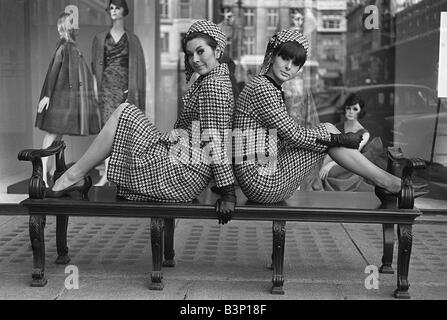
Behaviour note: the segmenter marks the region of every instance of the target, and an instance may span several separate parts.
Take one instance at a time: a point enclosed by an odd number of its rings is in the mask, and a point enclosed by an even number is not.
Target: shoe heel
[[[88,190],[81,190],[79,191],[81,196],[82,200],[89,200],[88,194]]]
[[[81,193],[82,200],[89,200],[88,194],[90,189],[92,185],[92,180],[90,176],[87,176],[84,181],[84,185],[82,189],[78,191]]]
[[[375,189],[375,193],[377,197],[378,197],[382,204],[381,207],[384,208],[397,208],[398,204],[398,200],[397,195],[393,194],[392,194],[384,189],[376,186]]]

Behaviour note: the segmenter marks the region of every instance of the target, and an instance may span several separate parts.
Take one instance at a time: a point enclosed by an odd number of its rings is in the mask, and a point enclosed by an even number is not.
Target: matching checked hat
[[[191,25],[183,40],[183,47],[186,47],[185,39],[191,34],[196,32],[205,34],[209,36],[214,39],[217,43],[217,47],[223,52],[224,52],[227,44],[226,39],[227,38],[225,34],[218,25],[208,20],[200,20]],[[186,80],[188,83],[191,77],[194,72],[187,59],[185,54],[185,66]]]
[[[267,46],[266,53],[260,74],[263,75],[267,73],[271,66],[273,62],[273,55],[276,49],[281,45],[288,42],[295,42],[303,46],[306,53],[307,58],[309,54],[309,43],[306,37],[297,30],[295,29],[284,29],[273,36],[270,40]]]

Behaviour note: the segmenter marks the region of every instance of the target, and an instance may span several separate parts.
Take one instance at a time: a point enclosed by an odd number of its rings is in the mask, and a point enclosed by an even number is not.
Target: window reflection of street
[[[431,165],[419,178],[430,182],[432,199],[447,199],[447,102],[441,101],[438,115],[437,80],[437,69],[439,61],[439,39],[440,13],[447,10],[447,0],[407,0],[385,1],[327,0],[286,1],[268,0],[261,1],[241,0],[156,0],[158,17],[154,19],[154,1],[128,0],[133,9],[127,28],[138,33],[148,60],[147,70],[152,76],[147,83],[149,115],[162,131],[171,127],[182,107],[181,97],[190,84],[185,83],[181,39],[188,26],[198,19],[210,19],[219,24],[228,36],[227,56],[234,64],[235,86],[240,91],[251,78],[259,72],[268,39],[276,32],[285,28],[297,28],[307,35],[311,43],[311,56],[304,68],[300,79],[285,89],[285,93],[296,92],[296,96],[290,98],[289,110],[294,118],[306,125],[319,121],[335,123],[343,121],[341,106],[349,93],[356,93],[366,100],[367,114],[361,123],[375,136],[380,137],[386,145],[399,145],[407,156],[420,157]],[[49,56],[54,45],[53,36],[48,30],[54,30],[54,17],[64,9],[66,3],[54,0],[31,2],[4,0],[6,10],[0,12],[4,48],[0,52],[0,78],[3,82],[0,92],[5,102],[1,106],[2,110],[15,110],[0,118],[0,145],[4,146],[0,160],[0,178],[22,171],[13,157],[14,149],[11,140],[23,145],[32,145],[34,140],[41,140],[38,133],[32,131],[32,120],[35,109],[35,94]],[[109,0],[80,0],[75,3],[79,7],[80,47],[90,61],[90,44],[92,35],[106,28],[108,22],[105,8]],[[364,18],[365,8],[369,4],[377,5],[380,16],[380,29],[367,30],[360,22]],[[83,144],[75,142],[70,154],[81,154]],[[312,107],[318,111],[318,118],[308,122]],[[160,33],[156,40],[152,30]],[[15,19],[10,12],[18,13]]]

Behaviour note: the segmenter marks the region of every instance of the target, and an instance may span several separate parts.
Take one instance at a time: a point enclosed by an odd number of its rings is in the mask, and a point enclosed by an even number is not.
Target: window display
[[[306,36],[310,44],[309,57],[297,78],[283,84],[283,97],[288,112],[299,125],[310,128],[327,121],[340,126],[346,121],[345,100],[353,94],[366,104],[360,122],[370,136],[369,141],[379,141],[383,148],[393,145],[401,148],[405,156],[421,158],[427,163],[427,169],[416,178],[422,182],[429,184],[430,194],[422,197],[424,204],[435,210],[447,207],[447,102],[438,93],[439,82],[444,78],[437,73],[440,62],[441,13],[447,10],[447,0],[420,0],[370,1],[336,0],[281,1],[275,0],[254,1],[246,0],[152,0],[111,1],[115,4],[126,3],[128,13],[122,23],[122,30],[138,39],[141,49],[137,58],[145,63],[138,65],[130,55],[128,63],[137,65],[142,87],[129,88],[133,101],[142,101],[141,110],[163,132],[172,127],[184,108],[182,97],[200,75],[194,75],[189,83],[182,76],[185,66],[181,40],[194,22],[205,18],[220,26],[228,39],[224,58],[230,68],[231,80],[236,99],[246,85],[259,74],[269,38],[284,29],[296,29]],[[112,47],[120,38],[109,37],[107,42],[102,41],[101,47],[109,45],[108,55],[102,52],[97,56],[91,51],[94,37],[107,29],[112,30],[109,0],[1,0],[0,5],[0,88],[2,117],[0,117],[0,180],[12,177],[21,178],[22,164],[16,161],[16,150],[24,146],[38,147],[42,143],[43,133],[34,126],[40,100],[39,94],[56,44],[57,34],[57,17],[64,12],[71,14],[74,28],[80,30],[76,43],[92,73],[98,77],[97,70],[108,67]],[[92,141],[93,137],[70,137],[66,139],[70,150],[68,162],[76,162]],[[300,185],[303,190],[318,188],[321,165]],[[103,83],[97,83],[96,92],[103,92]],[[112,103],[126,99],[122,92]],[[123,53],[127,46],[123,37]]]

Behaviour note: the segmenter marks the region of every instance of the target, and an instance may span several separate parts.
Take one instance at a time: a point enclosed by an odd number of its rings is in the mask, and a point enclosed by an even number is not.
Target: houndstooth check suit
[[[225,135],[231,131],[234,106],[232,88],[227,64],[222,64],[197,80],[191,87],[183,98],[184,110],[175,125],[175,130],[165,134],[160,133],[138,108],[132,105],[125,108],[121,114],[114,140],[107,178],[118,185],[118,195],[132,201],[187,202],[194,200],[208,185],[209,181],[213,176],[219,188],[234,184],[234,177],[231,164],[225,146]],[[199,130],[194,130],[193,124],[200,124]],[[210,161],[200,161],[206,158]],[[207,131],[212,133],[206,135]]]
[[[330,135],[327,131],[325,126],[321,124],[311,129],[307,129],[300,126],[288,115],[280,87],[266,76],[258,75],[246,86],[240,95],[236,106],[233,127],[234,133],[238,132],[242,137],[235,136],[235,140],[242,141],[242,148],[237,147],[238,143],[234,143],[234,151],[235,163],[234,168],[236,178],[243,192],[250,200],[261,203],[273,203],[280,202],[290,197],[296,191],[303,179],[311,170],[326,154],[327,147],[316,142],[317,137],[330,142]],[[267,161],[259,159],[260,151],[271,159]],[[276,134],[269,134],[269,130],[276,130]],[[247,130],[252,130],[253,134],[247,134]],[[257,158],[254,153],[258,153]]]

